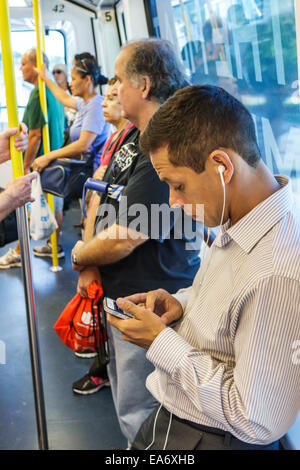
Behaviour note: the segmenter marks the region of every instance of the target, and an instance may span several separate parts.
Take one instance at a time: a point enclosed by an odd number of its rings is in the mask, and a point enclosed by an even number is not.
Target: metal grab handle
[[[124,191],[124,185],[110,184],[106,182],[91,178],[88,178],[84,185],[83,189],[82,198],[82,207],[84,218],[86,218],[87,217],[85,207],[85,194],[87,189],[93,190],[102,193],[107,193],[111,198],[116,200],[119,201],[122,194],[123,189]]]

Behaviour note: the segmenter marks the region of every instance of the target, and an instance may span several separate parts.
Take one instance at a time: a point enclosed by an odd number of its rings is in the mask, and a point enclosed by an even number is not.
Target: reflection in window
[[[292,178],[294,191],[300,196],[300,125],[296,38],[294,1],[264,0],[183,0],[167,0],[163,2],[152,0],[151,5],[155,34],[171,41],[177,49],[192,83],[208,83],[222,87],[242,101],[252,114],[255,122],[258,140],[262,155],[269,168],[275,173],[283,173]]]

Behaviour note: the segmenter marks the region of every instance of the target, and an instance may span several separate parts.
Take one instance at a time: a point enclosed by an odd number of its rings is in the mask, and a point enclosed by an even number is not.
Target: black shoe
[[[109,379],[104,379],[100,377],[94,377],[87,373],[86,375],[79,380],[73,383],[72,388],[73,392],[75,393],[84,395],[91,394],[95,393],[104,387],[108,387],[110,386]]]

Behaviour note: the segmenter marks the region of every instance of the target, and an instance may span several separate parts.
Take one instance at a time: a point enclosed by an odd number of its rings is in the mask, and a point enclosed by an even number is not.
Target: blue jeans
[[[158,403],[146,388],[145,383],[147,376],[154,370],[154,366],[146,359],[146,350],[127,342],[122,339],[121,334],[117,329],[108,325],[109,344],[110,352],[110,361],[108,367],[108,374],[111,386],[114,403],[120,426],[122,432],[130,444],[133,442],[136,435],[142,424],[145,420],[152,412]]]

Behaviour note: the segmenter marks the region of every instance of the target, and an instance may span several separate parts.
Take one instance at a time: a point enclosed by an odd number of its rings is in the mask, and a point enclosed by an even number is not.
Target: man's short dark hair
[[[151,86],[148,98],[154,98],[161,104],[177,90],[189,85],[181,62],[177,56],[173,47],[169,41],[155,38],[149,38],[128,43],[123,49],[130,47],[133,51],[126,65],[125,73],[127,78],[132,82],[136,79],[137,83],[142,75],[147,75],[150,79]]]
[[[257,143],[253,119],[247,109],[236,99],[223,89],[219,87],[206,85],[205,86],[195,85],[179,90],[162,105],[152,117],[140,139],[140,148],[144,154],[153,153],[162,147],[167,146],[170,162],[175,166],[186,166],[198,173],[204,171],[206,159],[211,152],[219,148],[231,149],[238,153],[251,167],[256,167],[261,157]]]

